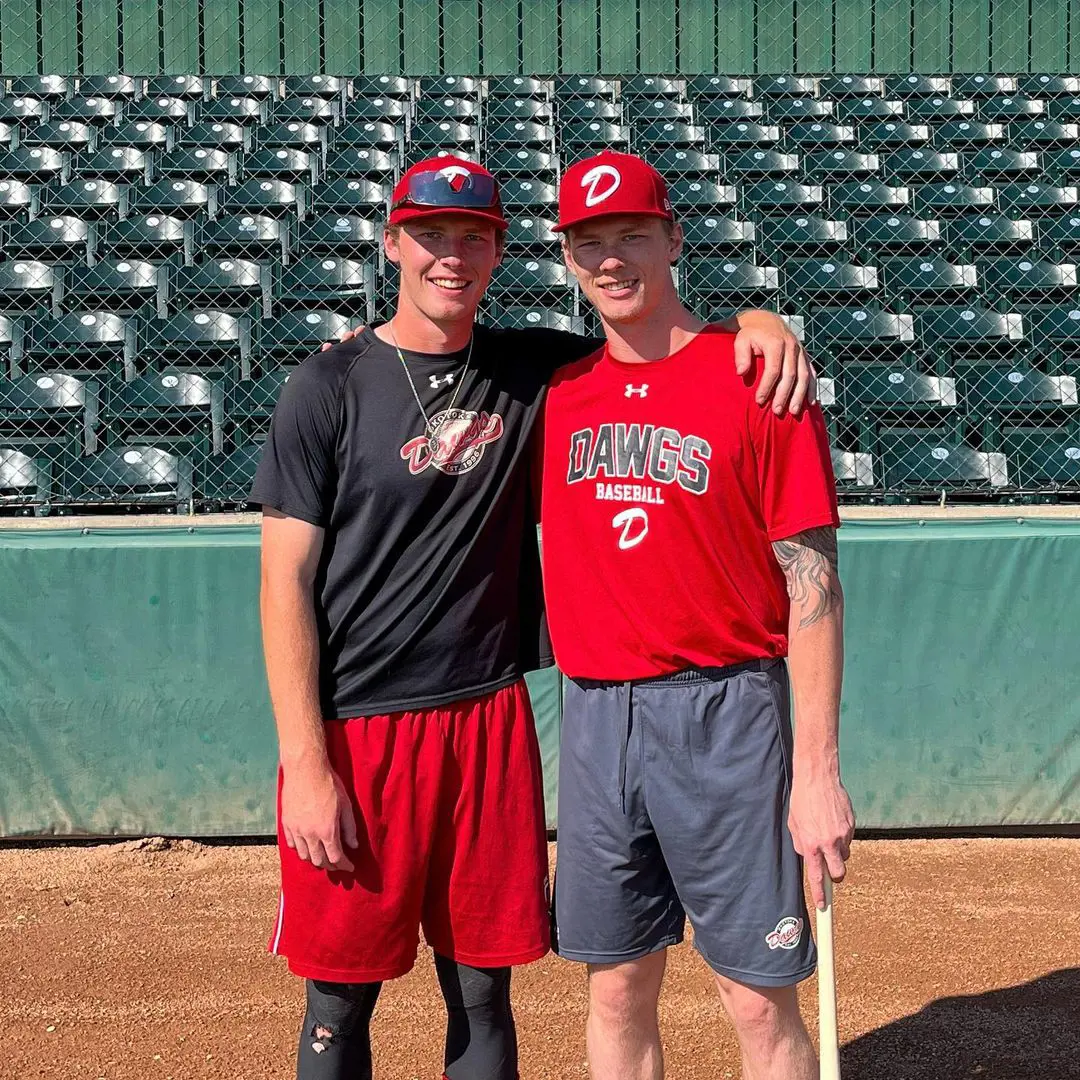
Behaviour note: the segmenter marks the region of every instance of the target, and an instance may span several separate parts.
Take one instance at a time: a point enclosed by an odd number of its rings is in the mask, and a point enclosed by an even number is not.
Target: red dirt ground
[[[0,1078],[76,1080],[289,1080],[300,1013],[302,986],[264,949],[276,905],[276,852],[268,846],[223,847],[157,840],[78,848],[0,850]],[[837,960],[844,1080],[1063,1080],[1080,1077],[1080,840],[922,840],[856,842],[848,882],[837,891]],[[575,965],[550,957],[514,975],[524,1080],[584,1077],[584,973]],[[739,1075],[735,1044],[703,964],[687,944],[672,951],[661,1016],[669,1076],[675,1080],[715,1080]],[[441,1072],[441,1007],[429,957],[424,953],[414,972],[384,989],[375,1019],[376,1075],[381,1080],[431,1080]],[[815,1030],[814,980],[803,985],[805,1016]]]

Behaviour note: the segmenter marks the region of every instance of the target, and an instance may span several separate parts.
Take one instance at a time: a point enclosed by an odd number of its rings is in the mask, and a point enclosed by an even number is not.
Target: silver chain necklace
[[[390,336],[420,412],[425,422],[425,433],[431,433],[433,429],[432,422],[424,408],[412,378],[405,358],[396,340],[391,320],[385,325]],[[474,335],[470,333],[468,349],[464,365],[461,370],[458,381],[449,403],[444,411],[448,412],[453,409],[470,363],[474,339]]]

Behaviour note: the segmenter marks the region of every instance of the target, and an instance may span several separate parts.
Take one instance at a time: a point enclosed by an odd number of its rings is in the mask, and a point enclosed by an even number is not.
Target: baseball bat
[[[826,870],[824,881],[825,908],[816,910],[818,961],[818,979],[820,1080],[840,1080],[840,1067],[837,1023],[833,925],[833,883]]]

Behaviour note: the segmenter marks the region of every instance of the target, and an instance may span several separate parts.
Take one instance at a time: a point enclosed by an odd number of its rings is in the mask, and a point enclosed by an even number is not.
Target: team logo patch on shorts
[[[779,921],[775,929],[764,937],[771,951],[778,948],[793,949],[800,943],[803,926],[803,918],[785,917]]]

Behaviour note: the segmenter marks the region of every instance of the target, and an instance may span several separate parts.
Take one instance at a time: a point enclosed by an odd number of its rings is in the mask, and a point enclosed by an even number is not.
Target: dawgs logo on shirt
[[[400,450],[400,457],[407,461],[410,473],[415,476],[423,472],[430,466],[447,475],[459,475],[476,467],[482,458],[485,446],[498,440],[504,433],[503,418],[499,415],[454,408],[434,415],[431,420],[431,427],[429,433],[409,440]]]
[[[765,936],[765,940],[771,951],[780,948],[789,950],[796,948],[800,941],[803,927],[803,918],[785,917],[779,921],[775,929]]]

